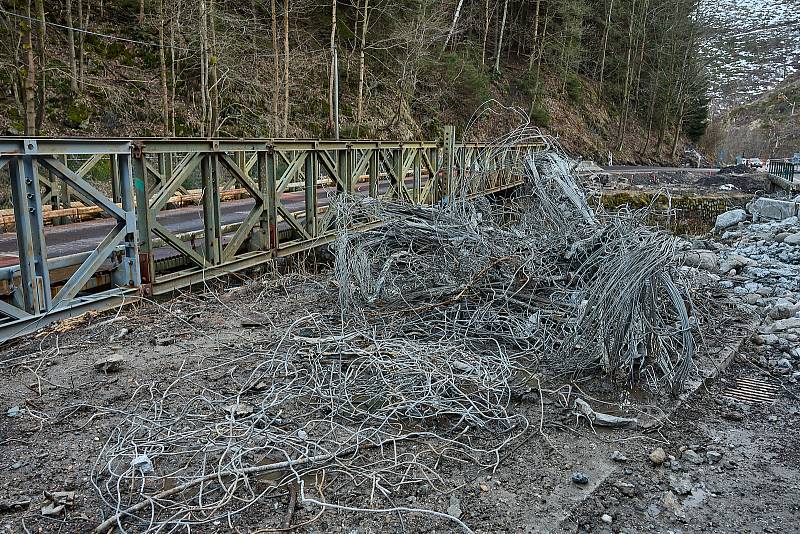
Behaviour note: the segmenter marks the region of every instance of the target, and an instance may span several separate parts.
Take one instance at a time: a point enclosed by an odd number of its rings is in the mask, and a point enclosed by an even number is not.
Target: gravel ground
[[[332,471],[320,485],[325,502],[348,506],[397,506],[435,510],[457,516],[475,532],[750,532],[792,532],[798,523],[797,454],[796,449],[797,386],[787,383],[773,404],[751,406],[722,399],[721,392],[728,382],[743,374],[759,374],[751,365],[740,362],[713,385],[691,397],[671,416],[675,399],[644,396],[614,386],[601,377],[565,382],[546,380],[541,398],[538,390],[516,392],[512,408],[534,423],[524,438],[508,447],[495,473],[443,458],[437,467],[442,483],[435,487],[424,484],[407,485],[385,497],[373,497],[374,488],[350,484],[346,476]],[[210,388],[225,389],[232,360],[241,367],[257,362],[254,350],[274,345],[289,324],[308,312],[331,310],[336,294],[328,275],[272,277],[235,287],[228,287],[72,321],[3,349],[0,373],[0,530],[8,532],[88,532],[109,514],[91,483],[91,473],[100,450],[120,419],[97,411],[93,405],[126,409],[133,392],[144,385],[164,386],[195,369],[195,379],[177,386],[189,393]],[[451,522],[413,513],[359,513],[329,510],[307,504],[297,508],[291,519],[295,532],[458,532]],[[191,528],[192,532],[267,532],[280,527],[287,514],[288,495],[280,493],[226,522]],[[597,410],[640,419],[638,429],[594,430],[572,413],[571,403],[578,394]],[[708,335],[708,354],[718,354],[742,334],[742,326],[732,321],[724,328]],[[50,502],[46,495],[64,491],[76,493],[63,512],[44,517],[40,510]],[[125,358],[120,370],[104,372],[96,368],[95,361],[115,353]],[[679,459],[654,467],[647,456],[658,447]],[[683,459],[681,447],[690,447],[704,462],[696,465]],[[266,313],[274,325],[247,329],[242,324],[261,323]],[[586,485],[572,482],[576,472],[586,475]],[[619,451],[629,460],[615,461],[614,452]],[[600,518],[606,513],[613,522],[609,525]],[[412,452],[417,444],[400,445]],[[132,524],[128,532],[141,532]]]

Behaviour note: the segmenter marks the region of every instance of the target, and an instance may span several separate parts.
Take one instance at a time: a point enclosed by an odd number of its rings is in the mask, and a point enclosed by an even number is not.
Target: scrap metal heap
[[[392,505],[392,495],[405,485],[426,483],[434,490],[447,491],[441,465],[456,461],[495,470],[504,454],[532,426],[527,416],[512,409],[514,394],[540,386],[541,375],[557,376],[598,371],[624,384],[639,380],[651,388],[678,390],[691,369],[696,330],[685,282],[677,277],[674,237],[642,226],[640,214],[610,215],[591,209],[572,172],[572,163],[553,146],[517,161],[514,171],[525,174],[525,188],[502,205],[457,194],[445,204],[431,207],[344,197],[332,204],[340,225],[334,251],[340,311],[332,315],[313,313],[296,320],[276,344],[257,350],[258,365],[246,369],[239,360],[219,369],[232,382],[190,397],[180,392],[181,376],[165,389],[143,388],[128,405],[133,407],[101,450],[92,479],[110,514],[96,531],[169,531],[229,520],[258,502],[290,495],[289,522],[295,501],[307,506],[370,513],[400,512],[426,514],[472,531],[459,517],[443,511]],[[327,499],[325,478],[336,477],[339,497]],[[360,232],[351,230],[358,222],[383,222],[378,229]]]

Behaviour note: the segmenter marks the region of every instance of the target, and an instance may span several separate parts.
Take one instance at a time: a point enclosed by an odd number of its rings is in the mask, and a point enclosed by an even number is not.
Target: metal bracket
[[[38,144],[37,140],[33,139],[25,139],[23,147],[24,149],[24,154],[29,155],[34,155],[38,153]]]

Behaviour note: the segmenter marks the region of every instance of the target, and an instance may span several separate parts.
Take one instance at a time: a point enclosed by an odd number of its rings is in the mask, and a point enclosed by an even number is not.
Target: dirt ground
[[[689,170],[681,172],[656,172],[635,174],[625,180],[631,186],[649,189],[665,188],[674,193],[711,194],[729,191],[748,193],[762,193],[766,191],[769,183],[766,174],[762,173],[735,174],[727,173],[710,174],[694,172]]]
[[[507,446],[495,472],[445,458],[437,463],[441,485],[411,484],[371,502],[374,487],[348,484],[346,476],[332,471],[320,485],[325,502],[348,506],[424,508],[456,515],[476,533],[533,532],[800,532],[800,472],[797,419],[800,387],[767,377],[780,386],[774,402],[750,405],[724,399],[723,391],[737,376],[758,376],[760,371],[748,362],[747,344],[730,369],[678,405],[676,399],[635,396],[620,385],[612,386],[605,377],[557,381],[549,378],[542,394],[536,390],[516,392],[512,408],[533,422],[522,439]],[[144,387],[163,387],[195,370],[192,380],[179,384],[182,394],[226,388],[233,368],[256,364],[259,352],[277,343],[285,329],[300,316],[333,309],[336,292],[329,278],[325,274],[271,276],[237,286],[224,287],[96,315],[49,329],[32,338],[6,345],[0,351],[0,532],[89,532],[111,513],[91,484],[97,456],[122,417],[98,406],[126,411],[134,393]],[[355,513],[304,504],[291,516],[292,531],[361,534],[384,532],[460,532],[454,523],[415,513]],[[280,531],[290,497],[285,493],[268,498],[229,520],[174,531],[247,533]],[[638,417],[640,425],[635,429],[595,430],[572,413],[571,403],[579,395],[600,411]],[[708,337],[709,355],[719,355],[747,331],[736,322]],[[75,491],[75,498],[61,514],[42,515],[48,492]],[[125,357],[119,371],[99,371],[93,362],[112,353]],[[647,456],[658,447],[677,459],[655,466]],[[577,472],[589,478],[583,486],[572,481]],[[700,362],[705,371],[714,368],[709,358]],[[133,523],[125,531],[143,531]],[[695,455],[681,454],[689,446]]]

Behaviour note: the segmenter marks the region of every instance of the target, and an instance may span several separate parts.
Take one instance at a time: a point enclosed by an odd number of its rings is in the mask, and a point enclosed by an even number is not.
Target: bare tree
[[[495,56],[494,72],[498,74],[500,73],[500,63],[502,52],[504,35],[505,31],[508,8],[508,0],[504,0],[504,4],[503,11],[502,20],[500,24],[500,30],[497,48]]]
[[[443,52],[447,47],[454,34],[459,18],[463,4],[463,0],[458,0],[458,1],[450,28],[442,48]]]
[[[484,19],[484,23],[482,45],[482,54],[481,63],[484,67],[486,63],[486,58],[487,44],[491,20],[491,14],[489,4],[489,0],[485,0]]]
[[[539,36],[538,37],[539,24],[540,4],[540,0],[536,0],[535,5],[533,33],[530,56],[529,61],[529,65],[528,69],[529,71],[533,69],[534,61],[536,56],[537,56]]]
[[[67,27],[68,51],[70,74],[70,88],[73,95],[78,94],[78,77],[76,61],[75,43],[72,12],[72,0],[65,0],[65,10]]]
[[[337,15],[337,0],[331,0],[331,21],[330,44],[331,60],[329,76],[328,101],[329,108],[328,123],[329,130],[335,128],[335,118],[334,116],[335,110],[334,96],[336,79],[335,81],[337,66],[336,35]]]
[[[169,108],[170,102],[168,88],[168,80],[165,49],[165,34],[166,16],[164,0],[159,0],[159,22],[158,26],[159,46],[160,73],[161,83],[162,113],[162,118],[165,135],[170,135],[170,115]]]
[[[359,77],[357,103],[356,122],[356,134],[360,135],[360,128],[363,118],[363,99],[365,76],[365,54],[366,38],[369,21],[369,0],[364,0],[362,18],[361,31],[361,35],[359,47]]]
[[[274,68],[273,77],[273,135],[277,136],[279,117],[280,74],[278,43],[278,35],[276,5],[276,0],[271,0],[271,28],[272,38],[273,64]]]
[[[284,16],[283,14],[284,37],[283,41],[284,47],[284,98],[283,121],[283,136],[288,137],[289,115],[290,106],[289,93],[289,63],[290,59],[289,52],[289,0],[284,0]]]
[[[199,21],[200,25],[201,59],[200,63],[201,71],[200,80],[201,88],[201,105],[202,109],[201,118],[201,135],[210,137],[212,132],[209,107],[210,103],[209,88],[209,66],[210,46],[208,32],[207,5],[205,0],[199,0]]]
[[[37,89],[37,109],[38,109],[35,128],[37,135],[41,132],[46,112],[46,78],[47,74],[46,65],[46,21],[43,0],[36,0],[38,22],[37,22],[39,77]]]
[[[599,90],[602,94],[604,80],[606,56],[606,52],[608,44],[609,33],[611,25],[614,0],[609,0],[606,14],[605,25],[601,47],[601,52],[600,67],[598,79],[599,83]]]
[[[31,23],[31,4],[32,0],[28,0],[26,4],[27,8],[27,19],[20,24],[22,30],[23,42],[23,48],[25,52],[26,64],[23,80],[23,86],[25,117],[25,135],[35,135],[36,110],[35,107],[35,90],[36,66],[34,56]]]

